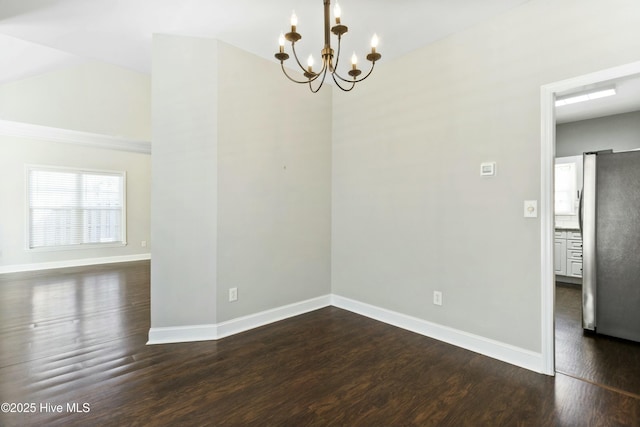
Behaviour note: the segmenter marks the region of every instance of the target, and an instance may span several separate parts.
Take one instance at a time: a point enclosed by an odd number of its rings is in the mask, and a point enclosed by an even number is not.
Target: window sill
[[[47,252],[70,251],[74,250],[97,249],[114,248],[127,246],[127,242],[115,242],[111,243],[85,244],[63,246],[40,247],[34,248],[26,248],[25,251],[30,253]]]

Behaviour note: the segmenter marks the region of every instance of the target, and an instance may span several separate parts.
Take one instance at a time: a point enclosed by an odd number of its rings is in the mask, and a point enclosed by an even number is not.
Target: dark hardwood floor
[[[581,288],[575,285],[557,284],[556,292],[556,371],[568,375],[598,384],[630,395],[640,400],[640,343],[583,332],[581,321]]]
[[[206,342],[145,346],[149,324],[149,263],[143,262],[106,266],[0,276],[0,402],[19,404],[36,404],[34,413],[0,413],[1,426],[247,426],[595,426],[640,425],[640,398],[561,374],[554,377],[544,376],[336,308],[326,308],[214,342]]]

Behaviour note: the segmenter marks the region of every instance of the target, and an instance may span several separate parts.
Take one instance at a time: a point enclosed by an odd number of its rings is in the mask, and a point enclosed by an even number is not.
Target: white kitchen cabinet
[[[556,230],[555,235],[554,264],[555,275],[577,278],[582,278],[582,238],[579,231],[569,230]]]
[[[579,261],[573,260],[568,264],[568,267],[567,276],[574,277],[582,277],[582,260]]]
[[[566,237],[562,238],[558,238],[557,235],[555,239],[554,256],[554,267],[556,275],[563,275],[563,276],[567,274],[566,241]],[[556,235],[558,234],[556,231]]]

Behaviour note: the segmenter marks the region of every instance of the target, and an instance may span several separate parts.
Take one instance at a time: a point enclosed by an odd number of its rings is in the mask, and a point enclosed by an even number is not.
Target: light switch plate
[[[494,162],[484,162],[486,163],[481,163],[480,171],[480,175],[483,176],[494,176],[496,173],[496,163]]]
[[[537,204],[537,200],[528,200],[524,201],[524,217],[529,218],[536,218],[538,215]]]

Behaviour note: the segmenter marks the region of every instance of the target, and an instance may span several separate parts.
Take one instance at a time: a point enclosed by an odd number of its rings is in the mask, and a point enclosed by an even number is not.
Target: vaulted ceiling
[[[323,43],[323,4],[321,0],[235,0],[231,1],[209,0],[0,0],[0,84],[90,60],[98,60],[146,73],[151,71],[151,42],[153,33],[213,37],[275,62],[279,33],[289,31],[289,17],[294,9],[299,19],[298,30],[303,37],[297,46],[303,58],[312,52],[318,59]],[[376,32],[380,38],[379,52],[383,55],[382,62],[390,60],[524,4],[529,0],[340,0],[343,23],[350,29],[343,39],[343,48],[349,56],[352,52],[363,54],[368,51],[370,38]],[[640,109],[640,83],[629,80],[618,83],[620,96],[565,107],[557,111],[559,123]]]
[[[260,56],[274,60],[279,33],[289,31],[289,18],[294,9],[299,19],[298,31],[304,36],[298,47],[305,57],[310,53],[318,55],[323,46],[323,4],[321,0],[86,0],[0,0],[0,36],[0,53],[11,61],[0,66],[0,82],[68,63],[84,59],[95,59],[148,73],[151,67],[151,41],[153,33],[162,33],[214,37]],[[367,52],[371,35],[377,33],[381,40],[379,48],[384,60],[388,60],[523,4],[528,0],[341,0],[342,20],[350,29],[344,37],[343,48],[348,52]]]

